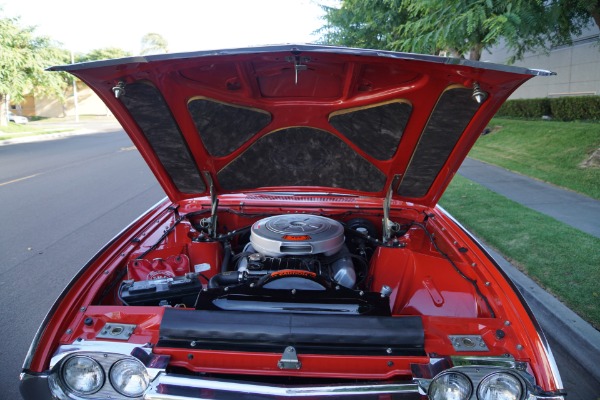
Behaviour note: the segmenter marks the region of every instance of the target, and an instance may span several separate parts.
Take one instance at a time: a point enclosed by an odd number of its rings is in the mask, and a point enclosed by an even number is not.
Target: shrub
[[[510,100],[505,103],[496,114],[497,116],[523,118],[540,118],[544,115],[550,115],[551,109],[549,99],[543,98],[545,99],[526,99]]]
[[[500,117],[523,118],[531,118],[538,119],[545,115],[549,115],[558,120],[564,121],[583,120],[600,121],[600,96],[582,96],[578,97],[570,97],[531,99],[526,99],[508,100],[500,109],[496,115]]]
[[[550,104],[552,115],[555,119],[563,121],[582,120],[593,120],[600,121],[600,96],[583,96],[581,97],[563,97],[550,99]]]

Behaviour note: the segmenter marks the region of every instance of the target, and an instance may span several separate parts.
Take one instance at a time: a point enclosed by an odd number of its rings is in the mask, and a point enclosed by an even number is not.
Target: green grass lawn
[[[590,156],[594,150],[600,148],[600,123],[514,120],[495,117],[488,126],[492,129],[492,133],[482,136],[471,151],[469,157],[496,165],[532,177],[600,199],[600,167],[590,168],[583,168],[579,165]]]
[[[34,127],[32,128],[30,125],[26,124],[16,124],[12,122],[9,122],[7,126],[0,126],[0,134],[8,134],[17,133],[28,132],[37,129]],[[37,128],[39,130],[41,129]]]
[[[36,126],[32,124],[21,124],[9,123],[9,126],[0,126],[0,140],[4,140],[9,139],[27,136],[41,135],[55,133],[64,132],[72,130],[63,128],[49,129],[48,127],[44,127]]]
[[[579,231],[543,214],[534,211],[493,192],[482,186],[460,176],[456,176],[439,203],[477,236],[500,252],[510,261],[547,290],[556,296],[570,308],[598,329],[600,324],[600,239]]]
[[[39,129],[37,130],[30,129],[26,131],[16,132],[6,132],[0,129],[0,140],[4,140],[22,137],[28,136],[32,136],[50,134],[54,133],[67,132],[73,130],[71,129],[44,130]]]

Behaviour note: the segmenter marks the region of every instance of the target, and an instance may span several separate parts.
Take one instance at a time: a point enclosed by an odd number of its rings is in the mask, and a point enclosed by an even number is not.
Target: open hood
[[[137,57],[53,67],[51,71],[68,71],[83,80],[100,96],[124,127],[172,201],[208,194],[212,187],[216,194],[257,191],[298,192],[331,192],[384,198],[390,189],[394,198],[429,206],[435,205],[486,124],[509,95],[533,75],[549,75],[549,72],[448,58],[401,53],[309,45],[282,45],[276,46]]]

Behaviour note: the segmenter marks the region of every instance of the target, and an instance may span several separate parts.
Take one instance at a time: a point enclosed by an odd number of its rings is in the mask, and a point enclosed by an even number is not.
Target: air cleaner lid
[[[325,217],[310,215],[280,215],[263,219],[257,222],[252,226],[250,240],[256,251],[267,256],[278,257],[286,255],[301,255],[316,254],[333,255],[341,249],[344,243],[344,228],[339,222]]]

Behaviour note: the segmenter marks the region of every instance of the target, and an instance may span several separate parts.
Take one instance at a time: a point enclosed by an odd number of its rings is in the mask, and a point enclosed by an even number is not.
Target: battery
[[[204,288],[198,278],[198,274],[194,273],[185,274],[187,275],[152,280],[136,281],[125,281],[122,286],[120,295],[123,301],[129,305],[148,306],[167,305],[174,306],[183,304],[189,307],[193,307],[195,303],[198,293]]]

